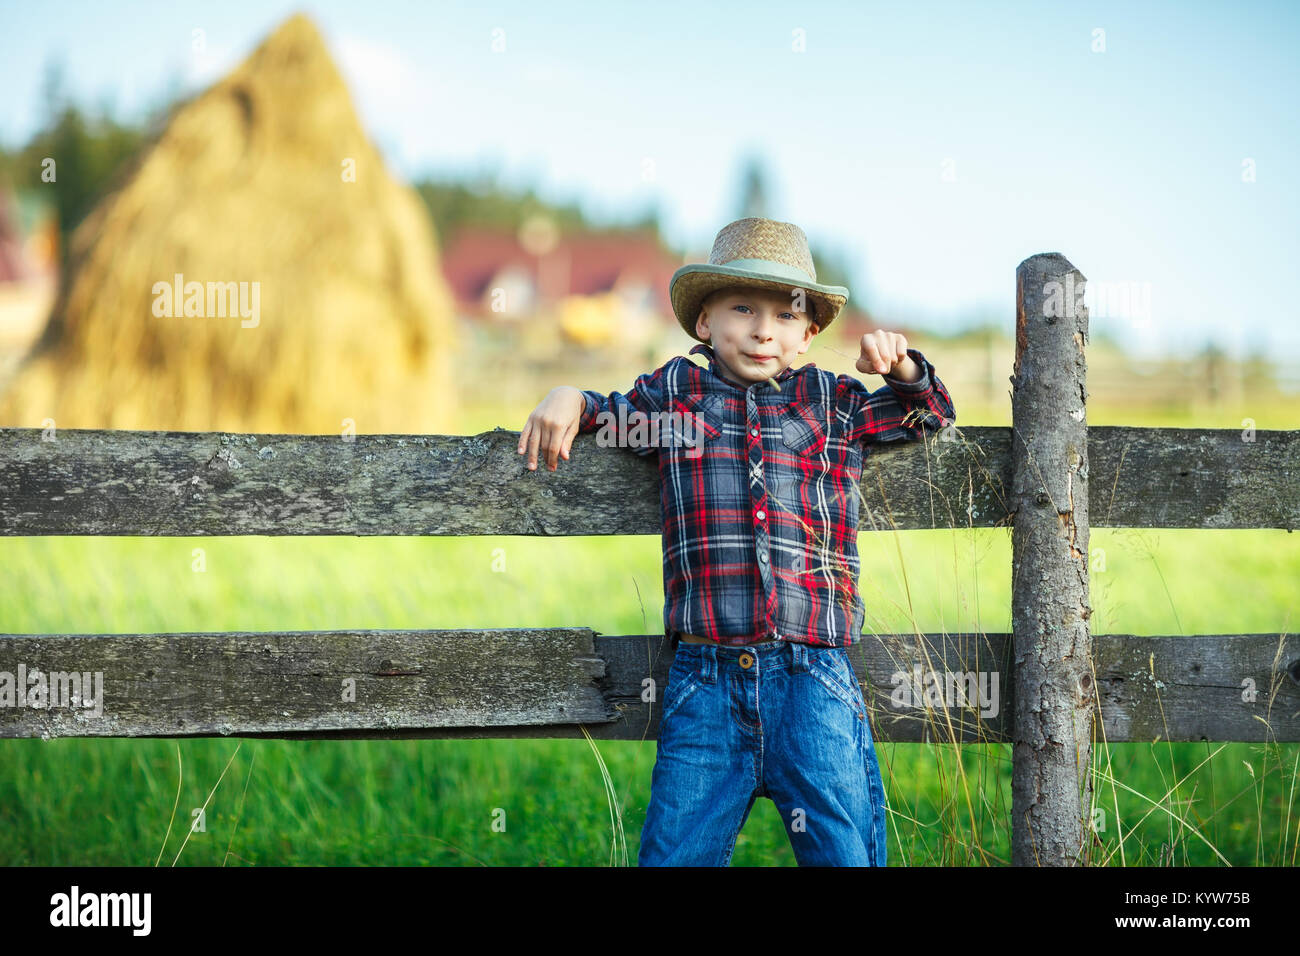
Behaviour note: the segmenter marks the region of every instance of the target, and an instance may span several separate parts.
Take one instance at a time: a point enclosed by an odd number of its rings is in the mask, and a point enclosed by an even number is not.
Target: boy
[[[929,362],[897,333],[878,331],[862,336],[857,370],[882,374],[887,385],[871,393],[856,378],[791,363],[832,322],[848,298],[847,288],[818,284],[805,234],[793,224],[748,217],[719,231],[708,263],[683,266],[674,275],[669,290],[676,317],[710,363],[707,370],[680,356],[637,378],[629,394],[556,388],[531,412],[517,447],[534,469],[540,448],[551,470],[568,457],[573,435],[615,425],[617,443],[643,455],[658,453],[663,530],[664,625],[676,653],[665,690],[651,794],[639,850],[639,865],[726,865],[756,797],[767,796],[778,806],[799,865],[886,865],[885,796],[861,690],[845,649],[861,634],[865,610],[857,590],[858,480],[870,443],[918,438],[956,418],[951,399]]]

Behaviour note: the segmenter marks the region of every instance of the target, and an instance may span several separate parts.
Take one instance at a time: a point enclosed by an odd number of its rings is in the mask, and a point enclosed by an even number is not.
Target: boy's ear
[[[809,348],[813,338],[820,330],[816,322],[810,321],[807,328],[806,328],[802,347],[799,351],[799,354],[804,354]]]

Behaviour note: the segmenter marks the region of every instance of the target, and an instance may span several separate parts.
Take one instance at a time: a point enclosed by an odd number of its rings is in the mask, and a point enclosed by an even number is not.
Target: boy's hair
[[[741,294],[752,291],[752,287],[740,286],[727,286],[713,291],[702,300],[701,307],[707,309],[720,299],[734,293]],[[812,299],[807,298],[805,312],[810,325],[817,325],[817,317],[816,306]]]

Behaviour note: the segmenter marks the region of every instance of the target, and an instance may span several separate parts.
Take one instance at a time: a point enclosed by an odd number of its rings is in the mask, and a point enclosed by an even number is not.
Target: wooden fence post
[[[1017,269],[1017,331],[1013,386],[1012,489],[1010,509],[1014,514],[1012,595],[1014,703],[1012,865],[1060,866],[1085,864],[1085,842],[1092,829],[1088,816],[1092,793],[1090,770],[1094,696],[1088,574],[1088,471],[1085,379],[1088,319],[1083,300],[1085,278],[1062,255],[1050,253],[1028,257]]]

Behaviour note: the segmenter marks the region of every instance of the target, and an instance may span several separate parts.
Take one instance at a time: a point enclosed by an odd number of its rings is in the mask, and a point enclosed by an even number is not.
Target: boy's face
[[[805,353],[817,329],[805,308],[795,308],[795,293],[761,289],[730,288],[717,291],[704,300],[696,328],[697,335],[711,345],[724,377],[744,387],[774,378],[791,365],[797,355]]]

